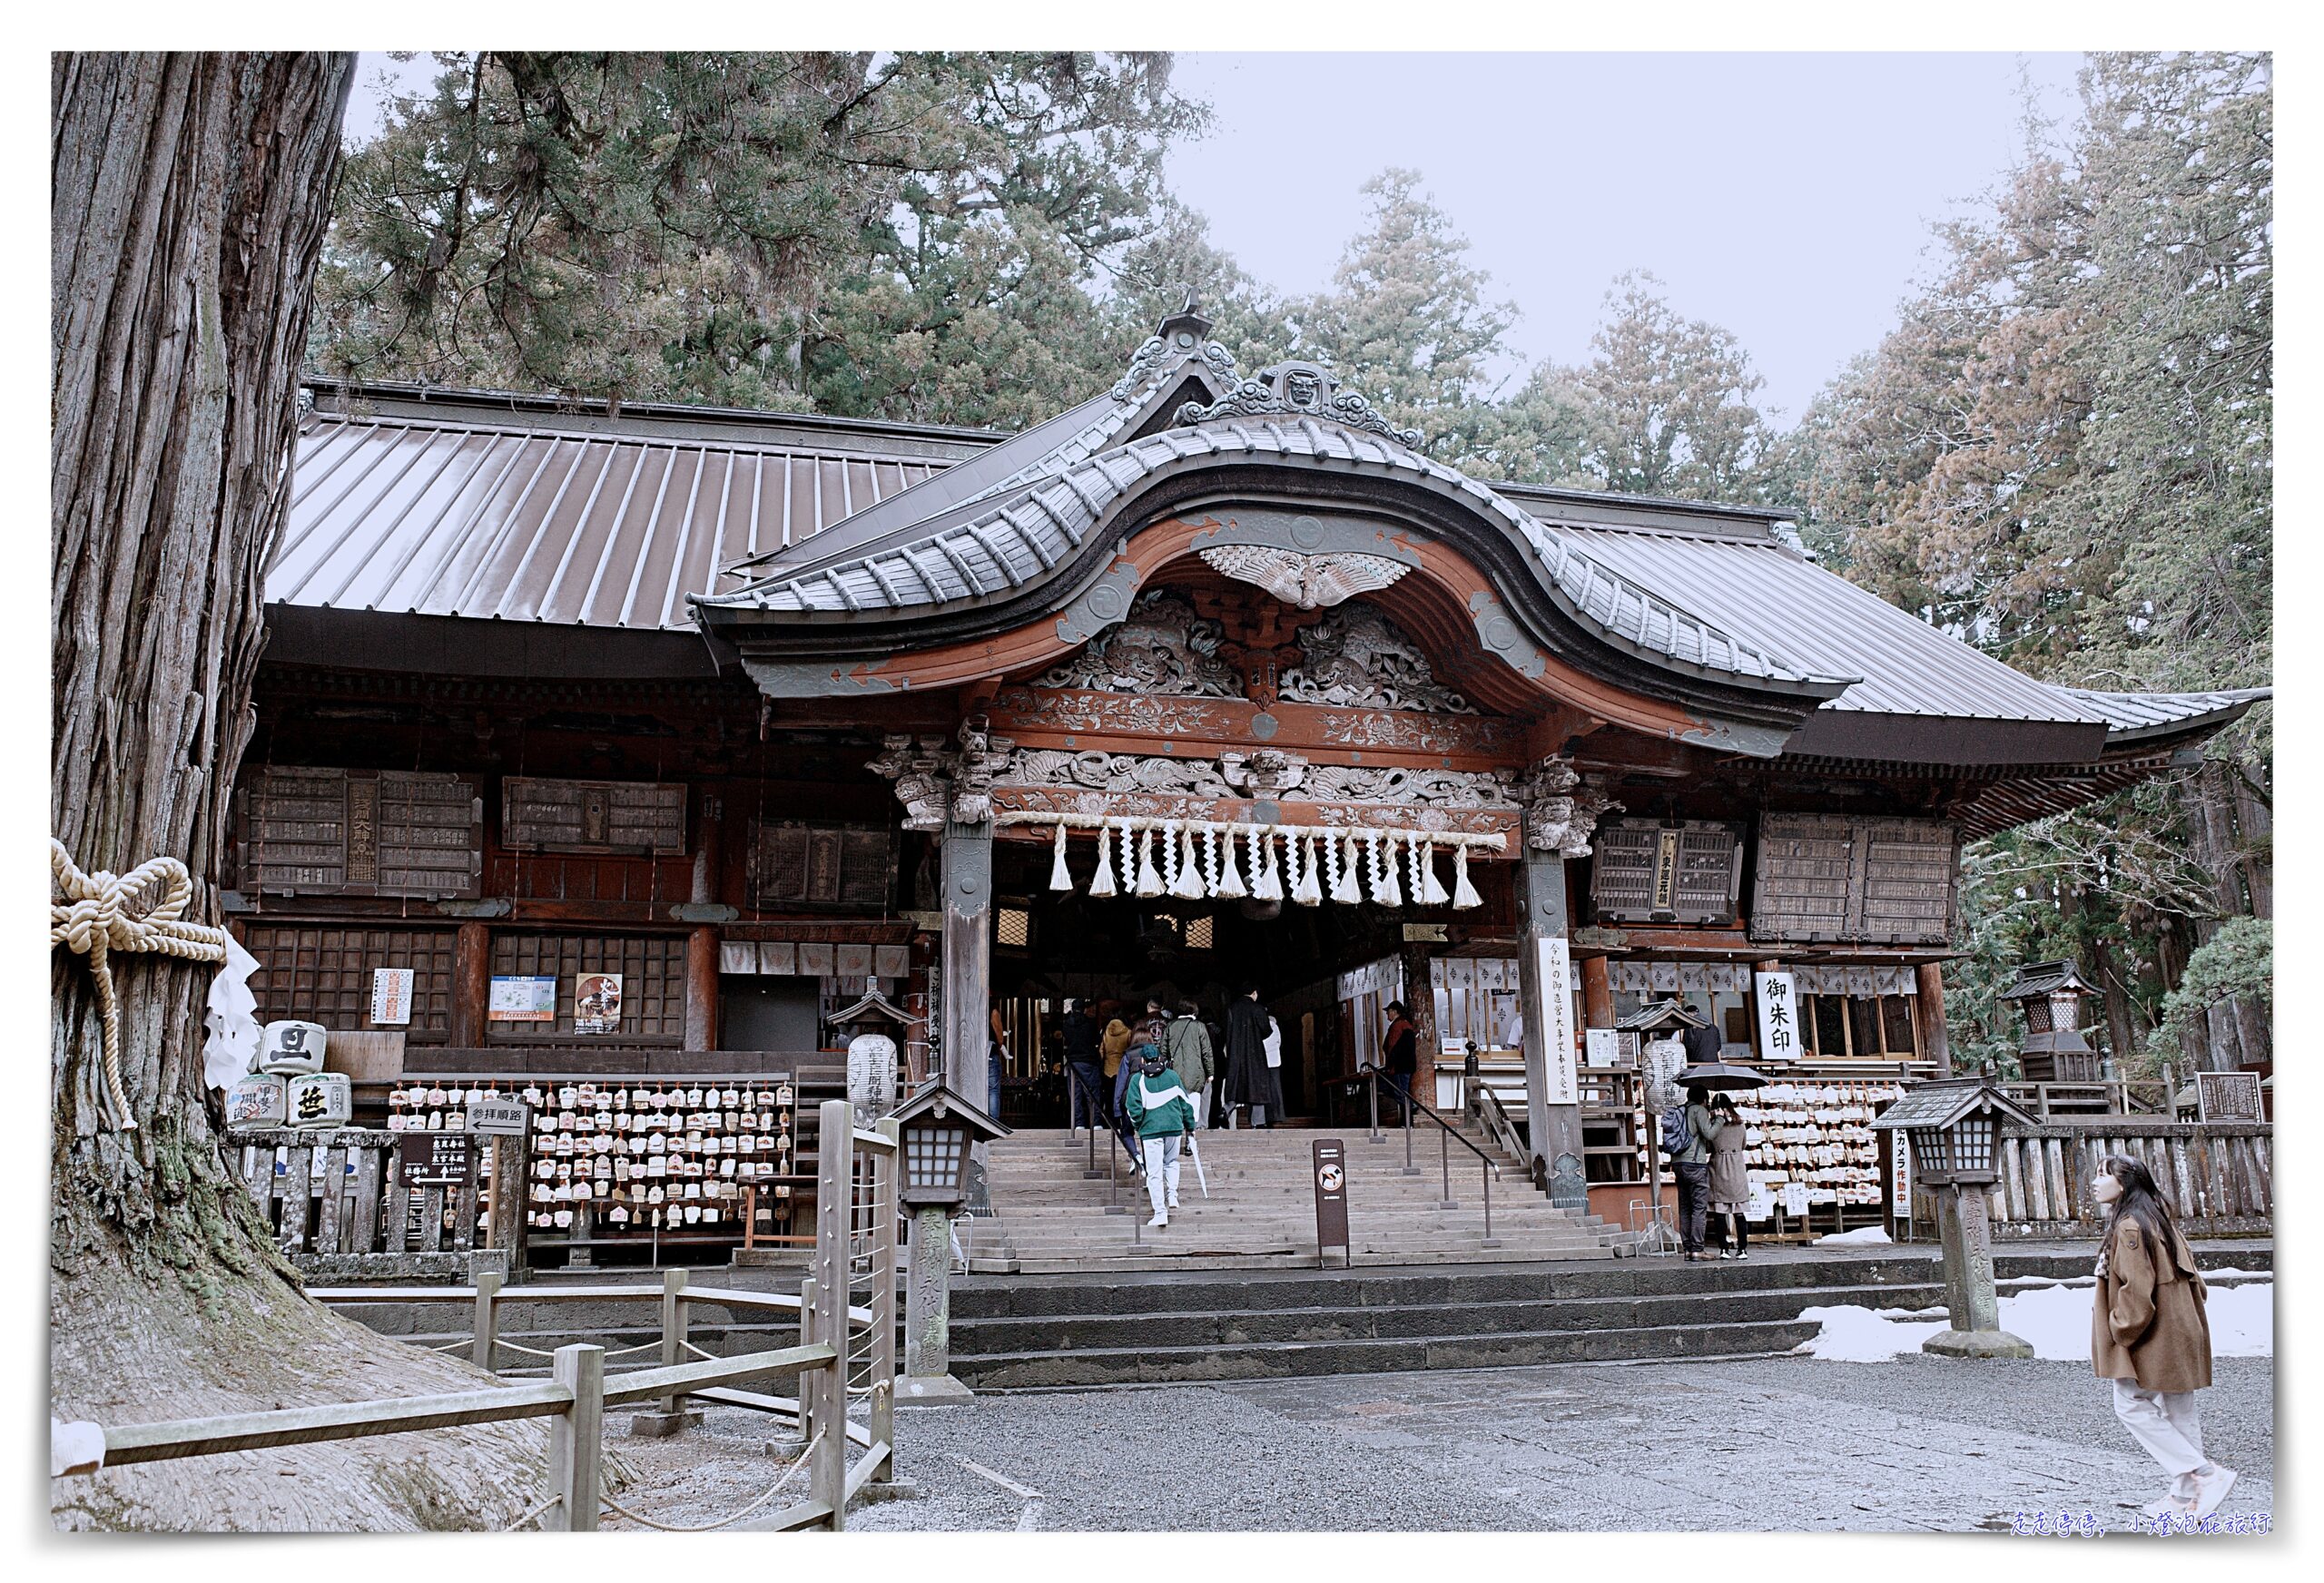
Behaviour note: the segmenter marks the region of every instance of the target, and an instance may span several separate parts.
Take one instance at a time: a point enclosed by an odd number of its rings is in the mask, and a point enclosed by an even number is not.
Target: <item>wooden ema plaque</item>
[[[1754,939],[1942,945],[1948,938],[1957,867],[1956,831],[1948,822],[1906,820],[1857,820],[1810,815],[1772,813],[1761,816],[1750,934]]]
[[[1644,819],[1600,822],[1593,841],[1592,904],[1600,919],[1620,923],[1675,922],[1679,924],[1724,926],[1735,922],[1741,870],[1741,831],[1737,825],[1700,821],[1661,822]]]
[[[240,884],[246,890],[267,892],[470,899],[480,892],[482,844],[481,805],[474,781],[448,774],[309,767],[269,767],[258,772],[240,797]]]
[[[502,841],[510,850],[598,855],[680,856],[685,852],[685,786],[682,784],[552,779],[509,776],[502,781]]]

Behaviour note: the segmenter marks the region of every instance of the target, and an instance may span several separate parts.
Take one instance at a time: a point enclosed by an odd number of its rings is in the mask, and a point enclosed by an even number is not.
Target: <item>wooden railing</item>
[[[1998,1085],[2007,1096],[2041,1117],[2073,1120],[2147,1116],[2171,1121],[2170,1086],[2159,1080],[2128,1080],[2117,1078],[2094,1078],[2076,1081],[2022,1082]]]
[[[503,1350],[548,1358],[550,1379],[446,1394],[324,1405],[153,1423],[101,1427],[102,1457],[64,1470],[65,1476],[118,1465],[532,1418],[551,1419],[547,1498],[510,1527],[537,1519],[545,1529],[596,1530],[600,1520],[603,1411],[655,1401],[672,1411],[688,1397],[793,1415],[808,1449],[771,1490],[717,1527],[750,1514],[781,1490],[799,1467],[808,1471],[806,1497],[753,1523],[759,1528],[843,1527],[846,1505],[868,1482],[892,1478],[898,1204],[901,1157],[893,1122],[872,1133],[856,1129],[846,1101],[822,1105],[815,1273],[798,1295],[689,1287],[684,1272],[670,1272],[662,1286],[509,1287],[487,1272],[473,1286],[322,1289],[310,1294],[338,1304],[465,1298],[473,1302],[474,1334],[456,1343],[488,1371]],[[658,1340],[615,1352],[579,1342],[543,1354],[498,1335],[499,1308],[509,1302],[659,1300],[664,1322]],[[703,1303],[798,1313],[800,1344],[732,1357],[713,1357],[687,1339],[692,1307]],[[795,1398],[739,1391],[738,1386],[775,1374],[799,1376]],[[658,1349],[660,1362],[607,1376],[608,1357]],[[851,1392],[867,1399],[867,1422],[850,1423],[846,1410]],[[860,1306],[848,1300],[859,1286],[868,1300]],[[667,1526],[616,1507],[650,1526]],[[849,1465],[851,1444],[864,1453]]]
[[[2272,1226],[2272,1127],[2267,1125],[2179,1123],[2119,1116],[2055,1123],[2025,1132],[2004,1132],[1999,1144],[1999,1179],[1988,1194],[1989,1214],[1996,1234],[2013,1236],[2095,1235],[2104,1216],[2088,1189],[2104,1156],[2125,1155],[2145,1163],[2181,1226],[2196,1234],[2266,1233]]]

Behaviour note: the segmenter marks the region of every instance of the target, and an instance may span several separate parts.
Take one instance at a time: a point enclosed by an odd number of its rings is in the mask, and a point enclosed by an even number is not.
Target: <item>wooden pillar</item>
[[[1952,1074],[1941,966],[1932,961],[1915,967],[1915,1030],[1921,1060],[1935,1062],[1940,1077]]]
[[[1421,1103],[1433,1108],[1436,1106],[1435,1068],[1441,1046],[1440,1030],[1436,1017],[1432,960],[1427,944],[1411,941],[1403,948],[1403,965],[1406,1000],[1415,1032],[1415,1071],[1413,1077],[1413,1094]]]
[[[687,936],[684,1048],[690,1051],[706,1051],[717,1048],[721,932],[715,925],[701,925],[692,929]]]
[[[1580,965],[1583,1000],[1584,1027],[1610,1028],[1615,1026],[1615,1012],[1610,983],[1609,958],[1599,956],[1581,959]]]
[[[941,1029],[940,1071],[950,1086],[981,1110],[989,1105],[992,841],[990,821],[970,825],[948,821],[941,844],[943,929],[938,1015]],[[985,1168],[986,1145],[979,1143],[965,1175],[969,1208],[984,1209],[990,1205]]]
[[[481,921],[469,921],[459,924],[455,942],[454,990],[450,1018],[450,1042],[455,1048],[480,1048],[486,1044],[491,964],[489,926]]]
[[[1520,908],[1519,959],[1529,1141],[1535,1175],[1559,1206],[1586,1211],[1588,1198],[1575,1058],[1571,1043],[1571,990],[1563,974],[1569,919],[1564,860],[1558,854],[1528,849],[1521,849],[1517,887]],[[1545,962],[1557,981],[1544,981]],[[1566,1048],[1551,1047],[1562,1037]]]

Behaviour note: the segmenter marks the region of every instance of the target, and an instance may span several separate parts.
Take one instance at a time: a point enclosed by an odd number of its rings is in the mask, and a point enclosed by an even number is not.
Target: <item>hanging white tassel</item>
[[[1297,860],[1296,876],[1291,890],[1291,900],[1303,906],[1317,906],[1324,898],[1318,880],[1318,860],[1315,850],[1315,837],[1310,832],[1304,839],[1295,838],[1293,850]]]
[[[1424,900],[1427,906],[1444,906],[1451,898],[1439,880],[1433,866],[1433,842],[1423,843],[1421,857],[1421,869],[1423,879]]]
[[[1452,905],[1456,909],[1474,909],[1482,904],[1482,900],[1469,879],[1467,860],[1468,847],[1464,844],[1456,849],[1454,878],[1455,881]]]
[[[1276,868],[1274,832],[1270,831],[1263,832],[1254,827],[1251,832],[1254,879],[1250,890],[1254,900],[1281,901],[1285,893]]]
[[[1070,891],[1073,888],[1073,882],[1067,860],[1068,830],[1062,822],[1056,827],[1053,852],[1053,863],[1049,887],[1054,891]]]
[[[1140,829],[1137,844],[1136,894],[1141,897],[1150,898],[1163,894],[1166,889],[1163,877],[1154,860],[1152,849],[1152,829]]]
[[[1372,867],[1373,900],[1379,904],[1391,907],[1403,907],[1403,899],[1397,871],[1397,863],[1392,836],[1387,838],[1389,848],[1385,861],[1382,861],[1381,842],[1376,837],[1368,840],[1370,860]]]
[[[1111,898],[1118,893],[1116,886],[1112,855],[1114,830],[1110,822],[1099,825],[1099,842],[1097,864],[1087,893],[1093,898]]]
[[[1363,899],[1359,872],[1361,860],[1355,831],[1349,830],[1344,838],[1336,833],[1327,839],[1336,859],[1331,887],[1331,898],[1336,902],[1350,904],[1360,903]]]
[[[1205,894],[1205,887],[1199,869],[1199,860],[1193,831],[1190,828],[1183,831],[1178,839],[1182,850],[1177,875],[1170,888],[1172,896],[1187,900],[1201,900]]]
[[[1236,864],[1236,830],[1233,827],[1228,827],[1224,843],[1223,862],[1212,888],[1212,895],[1223,899],[1240,899],[1249,894]]]

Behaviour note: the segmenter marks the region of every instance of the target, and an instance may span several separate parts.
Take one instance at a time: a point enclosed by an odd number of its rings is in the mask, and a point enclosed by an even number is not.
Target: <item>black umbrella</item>
[[[1748,1068],[1725,1063],[1715,1062],[1689,1067],[1681,1070],[1673,1081],[1680,1087],[1699,1086],[1713,1090],[1745,1090],[1764,1086],[1769,1081],[1767,1077]]]

